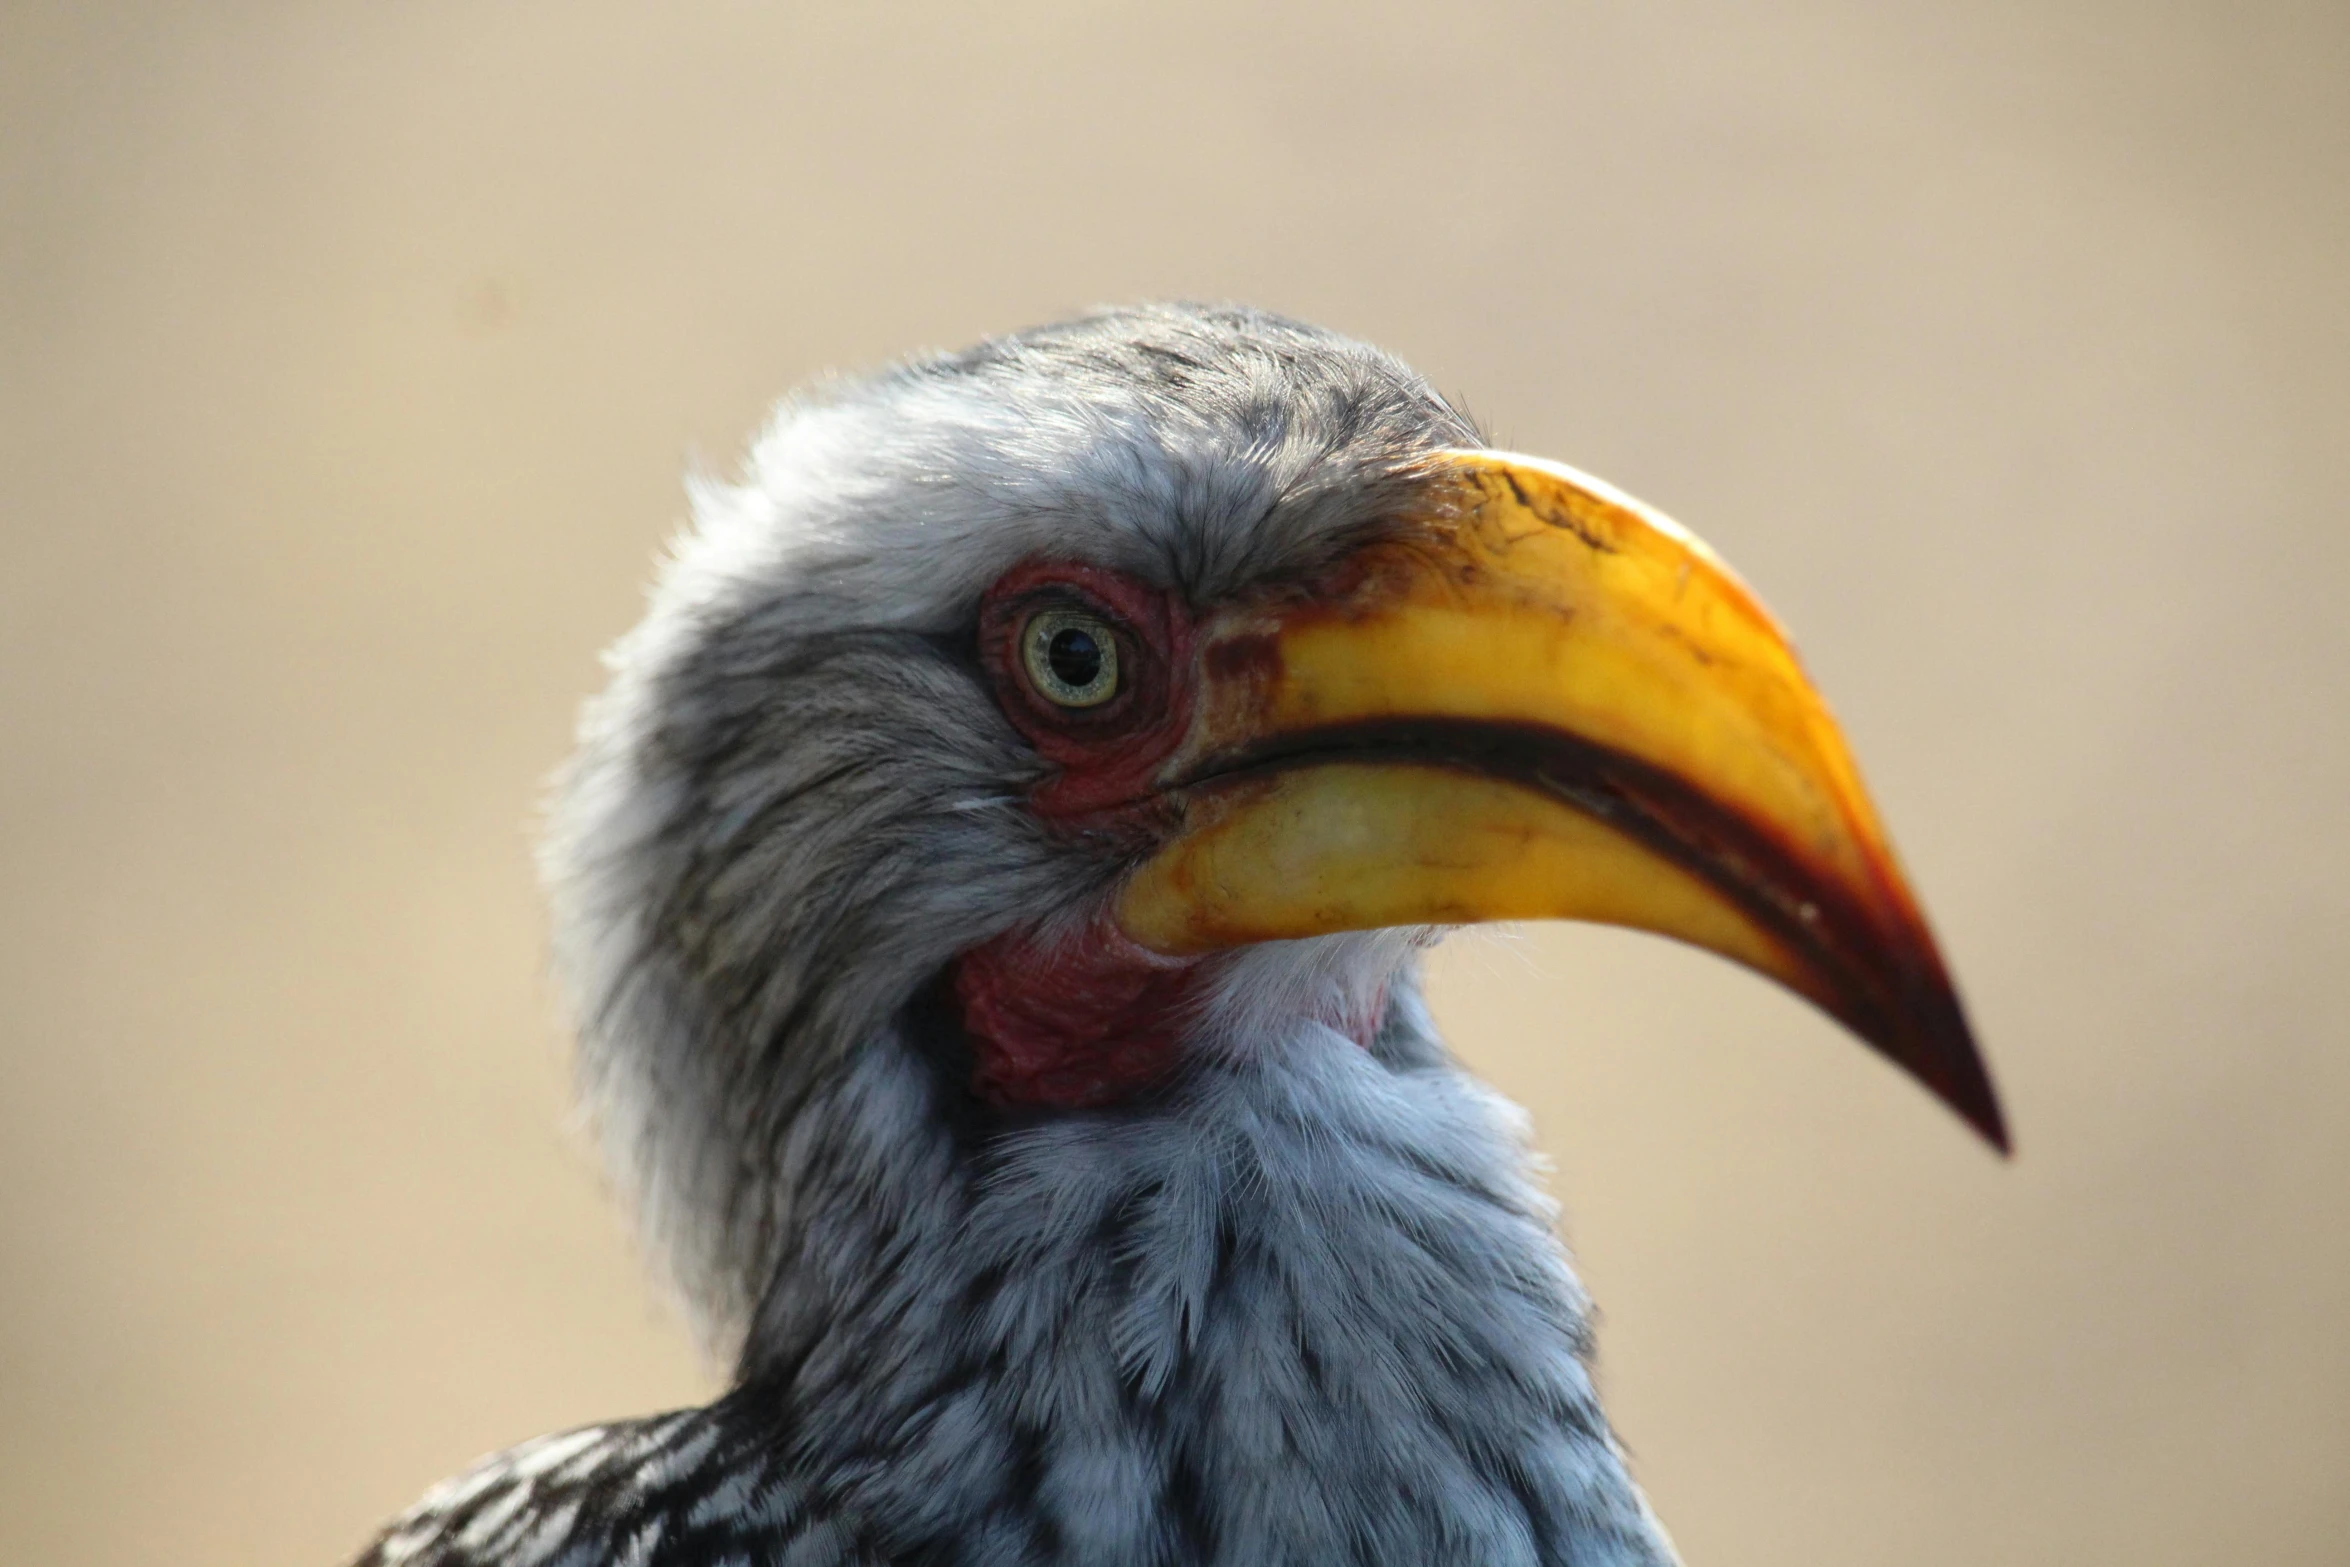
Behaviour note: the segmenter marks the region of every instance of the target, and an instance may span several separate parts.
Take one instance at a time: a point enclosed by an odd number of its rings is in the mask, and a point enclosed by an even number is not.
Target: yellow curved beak
[[[1448,453],[1423,517],[1357,555],[1327,592],[1242,606],[1202,628],[1196,719],[1161,781],[1183,810],[1183,827],[1121,890],[1116,917],[1133,940],[1167,955],[1386,926],[1563,917],[1624,925],[1684,940],[1760,971],[1808,998],[1925,1084],[1997,1147],[2008,1146],[2002,1116],[1955,992],[1835,723],[1779,625],[1723,562],[1677,524],[1598,481],[1541,459],[1479,451]]]

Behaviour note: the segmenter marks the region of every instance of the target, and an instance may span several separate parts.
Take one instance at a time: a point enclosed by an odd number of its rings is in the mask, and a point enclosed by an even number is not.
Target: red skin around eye
[[[1041,818],[1075,827],[1146,819],[1158,810],[1155,775],[1190,723],[1193,627],[1189,611],[1173,596],[1106,569],[1079,564],[1037,561],[1018,566],[991,589],[980,611],[980,650],[1004,712],[1056,772],[1031,792],[1029,803]],[[1019,928],[964,954],[954,966],[953,991],[975,1053],[973,1092],[993,1105],[1075,1109],[1119,1103],[1168,1078],[1207,971],[1200,962],[1164,959],[1137,947],[1105,918],[1079,934],[1047,945],[1032,927]],[[1118,635],[1120,691],[1098,709],[1067,709],[1040,696],[1027,676],[1019,645],[1030,616],[1047,608],[1080,608],[1101,616]]]
[[[1036,560],[1013,569],[988,592],[980,616],[980,651],[1006,713],[1036,750],[1060,769],[1031,795],[1032,807],[1048,818],[1067,819],[1149,802],[1158,769],[1183,736],[1191,717],[1193,621],[1176,596],[1100,567]],[[1119,631],[1120,691],[1106,703],[1090,709],[1060,708],[1037,693],[1026,675],[1019,644],[1023,628],[1034,613],[1052,607],[1082,608],[1100,616]]]
[[[1155,789],[1158,772],[1190,726],[1194,692],[1194,620],[1180,599],[1117,573],[1081,564],[1037,561],[1014,568],[989,591],[980,611],[980,649],[1001,707],[1037,751],[1059,769],[1031,792],[1029,803],[1040,818],[1076,829],[1120,828],[1143,833],[1173,816]],[[1212,960],[1167,958],[1138,947],[1105,912],[1091,926],[1057,941],[1044,940],[1035,924],[1019,927],[960,955],[951,985],[975,1057],[971,1090],[990,1105],[1071,1110],[1121,1104],[1169,1080],[1180,1061],[1216,969]],[[1110,623],[1118,637],[1120,691],[1097,709],[1060,708],[1035,691],[1021,657],[1020,639],[1031,615],[1048,608],[1083,608]],[[1367,1045],[1385,1012],[1383,997],[1366,1017],[1332,1020]]]

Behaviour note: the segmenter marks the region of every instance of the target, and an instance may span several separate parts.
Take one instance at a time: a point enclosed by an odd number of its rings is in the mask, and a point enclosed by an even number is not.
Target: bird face
[[[1230,949],[1363,930],[1551,917],[1609,922],[1671,936],[1728,957],[1805,995],[1926,1084],[1996,1144],[2005,1133],[1954,993],[1836,725],[1775,619],[1708,547],[1659,513],[1561,465],[1484,451],[1444,452],[1391,529],[1322,570],[1197,615],[1174,594],[1120,573],[1074,563],[1026,561],[993,586],[981,612],[980,646],[996,700],[1051,769],[1028,798],[1040,818],[1141,848],[1083,965],[1016,941],[1018,978],[991,952],[962,986],[994,1097],[1080,1105],[1116,1098],[1167,1068],[1174,1043],[1156,1014],[1194,1003],[1183,962]],[[1004,1009],[1005,988],[1049,989],[1061,1006],[1052,1028]],[[1111,1002],[1111,1016],[1067,1002],[1087,986]]]
[[[1388,987],[1413,945],[1454,924],[1538,918],[1601,920],[1668,935],[1730,958],[1806,995],[2001,1143],[2001,1118],[1949,980],[1835,723],[1775,621],[1715,554],[1660,513],[1560,465],[1495,451],[1415,374],[1376,350],[1273,317],[1184,307],[1113,313],[916,364],[785,407],[739,485],[704,487],[644,624],[613,653],[614,684],[589,710],[545,846],[560,964],[581,1014],[582,1072],[623,1186],[634,1188],[708,1322],[739,1322],[771,1277],[810,1107],[852,1091],[849,1063],[909,1054],[941,1024],[964,1040],[978,1101],[1042,1112],[1117,1104],[1168,1085],[1201,1050],[1263,1048],[1299,1017],[1378,1047]]]

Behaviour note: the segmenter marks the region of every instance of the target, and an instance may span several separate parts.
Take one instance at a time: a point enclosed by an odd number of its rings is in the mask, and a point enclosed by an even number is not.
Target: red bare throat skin
[[[1213,958],[1167,958],[1137,945],[1104,916],[1075,936],[1048,943],[1029,930],[1007,933],[960,956],[952,973],[952,991],[974,1054],[972,1092],[998,1109],[1093,1110],[1129,1102],[1163,1086],[1175,1076],[1203,1018],[1217,968]],[[1361,1009],[1323,1020],[1368,1050],[1385,1019],[1389,991],[1382,984]]]
[[[952,988],[975,1056],[972,1092],[997,1108],[1028,1107],[1071,1110],[1102,1107],[1130,1100],[1163,1083],[1174,1074],[1206,989],[1207,965],[1198,959],[1166,959],[1135,945],[1103,919],[1076,936],[1055,942],[1042,941],[1031,931],[1010,932],[966,953],[955,964]]]

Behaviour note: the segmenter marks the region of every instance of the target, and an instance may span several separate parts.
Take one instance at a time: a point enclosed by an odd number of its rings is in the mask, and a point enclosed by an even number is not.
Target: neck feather
[[[964,1081],[939,1069],[910,1024],[863,1052],[794,1131],[794,1191],[777,1274],[752,1325],[736,1397],[769,1411],[780,1434],[909,1554],[988,1530],[1085,1562],[1320,1560],[1659,1563],[1673,1560],[1609,1433],[1589,1380],[1586,1305],[1530,1182],[1517,1115],[1447,1062],[1407,985],[1371,1049],[1316,1020],[1218,1052],[1195,1052],[1165,1091],[1111,1110],[1018,1120],[974,1109]]]

